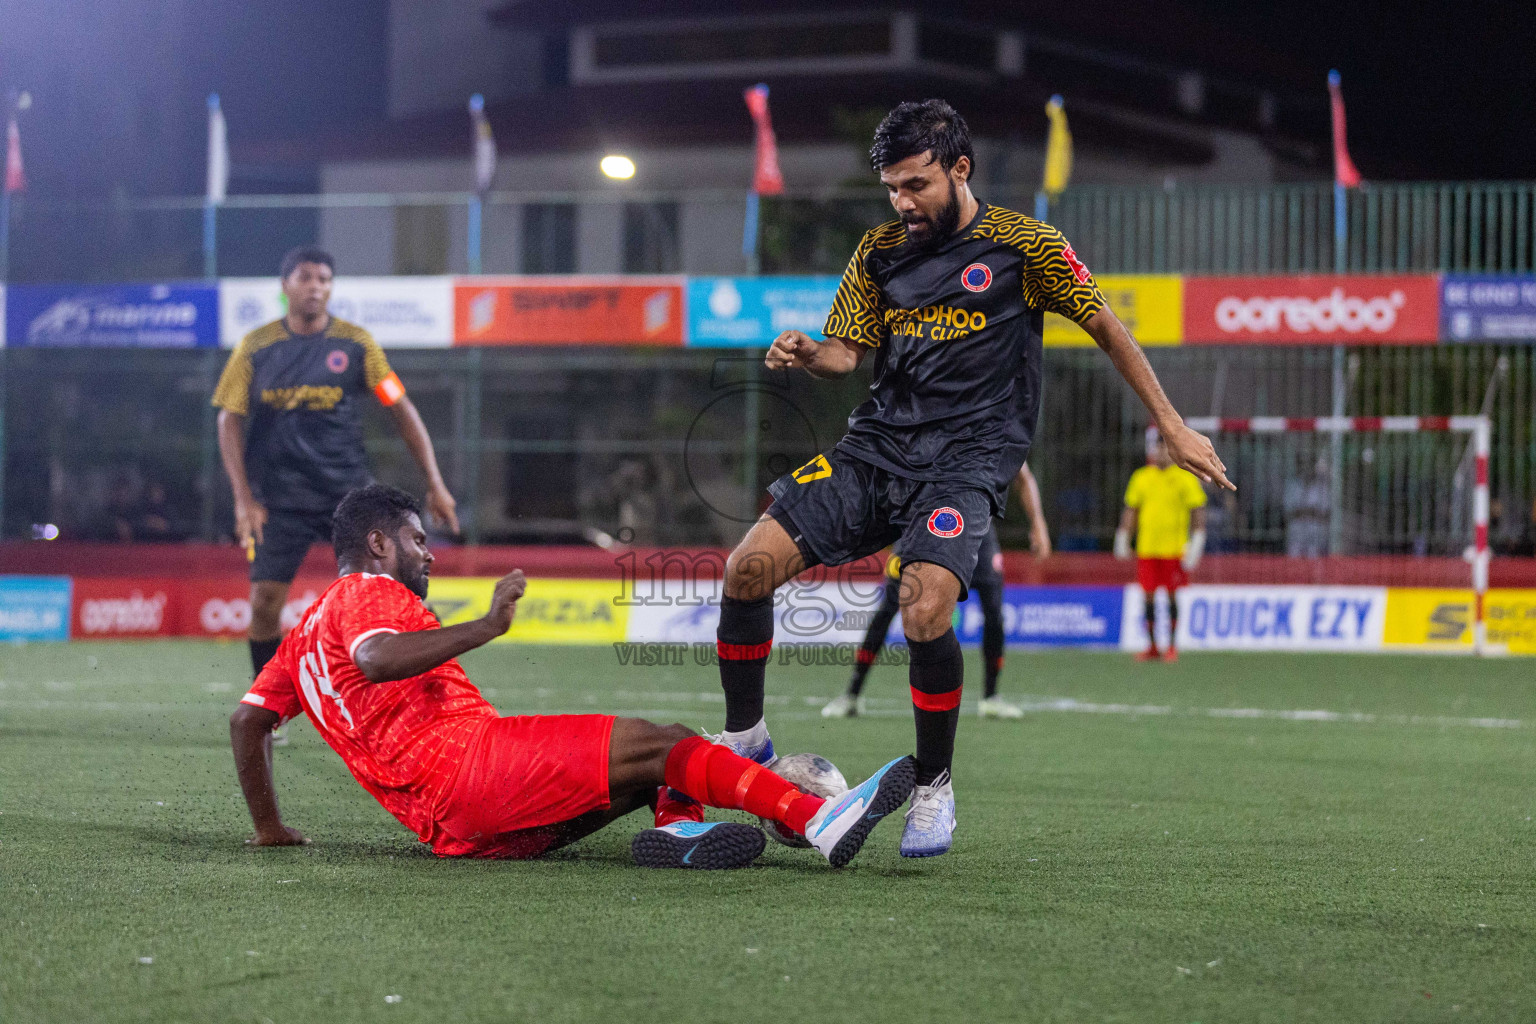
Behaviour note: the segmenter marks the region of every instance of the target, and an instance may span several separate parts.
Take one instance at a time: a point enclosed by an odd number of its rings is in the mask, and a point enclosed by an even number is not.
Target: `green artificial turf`
[[[0,1020],[29,1021],[769,1021],[1331,1022],[1531,1019],[1536,1016],[1536,792],[1536,693],[1530,661],[1309,655],[1188,655],[1180,665],[1136,665],[1118,654],[1013,652],[1003,685],[1013,697],[1056,703],[1016,723],[962,718],[955,775],[960,827],[950,856],[909,862],[896,855],[901,819],[892,817],[848,869],[834,873],[814,854],[771,846],[756,866],[740,872],[646,872],[630,864],[628,838],[647,823],[639,814],[541,863],[448,862],[433,858],[361,790],[306,723],[276,758],[284,817],[315,840],[310,848],[256,851],[241,845],[249,827],[232,772],[225,722],[248,673],[244,646],[192,642],[9,646],[0,657]],[[723,711],[712,667],[622,667],[612,650],[499,647],[464,660],[503,712],[611,710],[717,729]],[[854,780],[912,745],[904,668],[880,667],[870,679],[871,716],[827,723],[817,708],[843,684],[845,669],[770,665],[769,718],[779,750],[827,754]],[[1258,712],[1343,712],[1325,720],[1259,716]]]

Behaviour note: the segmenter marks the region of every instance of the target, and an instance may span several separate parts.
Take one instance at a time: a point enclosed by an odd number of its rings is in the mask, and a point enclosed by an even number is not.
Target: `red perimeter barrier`
[[[0,573],[67,575],[76,579],[72,629],[74,637],[145,636],[242,636],[249,622],[248,563],[240,548],[211,545],[125,545],[34,542],[0,544]],[[718,579],[728,553],[722,549],[631,549],[607,551],[587,546],[447,547],[436,549],[435,576],[497,576],[519,567],[531,577],[651,580],[665,578]],[[1302,560],[1275,555],[1210,555],[1193,575],[1198,583],[1349,585],[1470,588],[1470,567],[1461,559],[1370,556]],[[1023,551],[1004,554],[1007,581],[1018,584],[1113,585],[1133,582],[1135,563],[1118,561],[1106,553],[1060,553],[1041,563]],[[304,562],[284,610],[285,625],[290,625],[335,576],[331,552],[316,546]],[[1492,587],[1536,587],[1536,560],[1505,558],[1492,560]],[[847,578],[875,579],[882,572],[882,559],[871,557],[839,571]]]
[[[519,567],[530,576],[565,578],[681,578],[685,572],[698,578],[718,578],[728,551],[709,548],[632,548],[607,551],[589,546],[434,547],[437,576],[497,576]],[[7,542],[0,545],[0,573],[71,575],[77,577],[184,579],[191,577],[246,580],[249,566],[241,549],[228,545],[133,545],[45,542]],[[1362,556],[1292,560],[1281,555],[1210,554],[1194,574],[1197,583],[1271,583],[1470,587],[1470,568],[1462,559],[1400,556]],[[1005,552],[1005,573],[1010,583],[1107,585],[1134,581],[1134,562],[1119,562],[1107,553],[1063,553],[1039,563],[1025,551]],[[1536,558],[1494,558],[1491,564],[1492,587],[1536,587]],[[326,580],[335,573],[334,561],[329,550],[316,545],[303,564],[299,577]],[[876,575],[882,568],[877,557],[843,570],[859,577]]]

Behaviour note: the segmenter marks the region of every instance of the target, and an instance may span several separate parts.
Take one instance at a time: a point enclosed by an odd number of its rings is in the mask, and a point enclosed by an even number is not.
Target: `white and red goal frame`
[[[1486,648],[1485,600],[1488,588],[1490,554],[1488,544],[1490,504],[1489,481],[1489,462],[1491,443],[1491,419],[1483,415],[1456,416],[1304,417],[1190,417],[1184,421],[1191,428],[1207,434],[1230,433],[1272,434],[1289,433],[1317,433],[1335,435],[1355,433],[1409,433],[1432,432],[1461,433],[1470,435],[1474,461],[1472,518],[1474,537],[1470,561],[1472,590],[1474,594],[1473,645],[1476,653],[1484,653]],[[1148,427],[1148,450],[1156,433],[1156,427]]]

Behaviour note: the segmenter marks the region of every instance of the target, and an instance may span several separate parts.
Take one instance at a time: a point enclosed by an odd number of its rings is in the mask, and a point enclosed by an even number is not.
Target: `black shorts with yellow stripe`
[[[774,500],[768,511],[793,537],[808,567],[820,564],[835,566],[858,560],[893,544],[906,563],[931,562],[952,571],[961,584],[961,601],[969,590],[981,548],[991,534],[991,498],[987,491],[962,485],[916,480],[894,474],[835,448],[771,484],[768,489]]]

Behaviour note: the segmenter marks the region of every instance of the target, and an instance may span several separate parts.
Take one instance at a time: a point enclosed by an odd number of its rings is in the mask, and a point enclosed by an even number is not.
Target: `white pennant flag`
[[[226,199],[229,174],[229,159],[225,120],[217,93],[212,93],[208,98],[209,118],[206,201],[213,204],[221,203]]]
[[[476,191],[482,195],[490,190],[495,174],[497,154],[492,131],[484,112],[484,100],[482,95],[477,93],[470,98],[469,107],[472,117],[474,132],[473,150]]]

